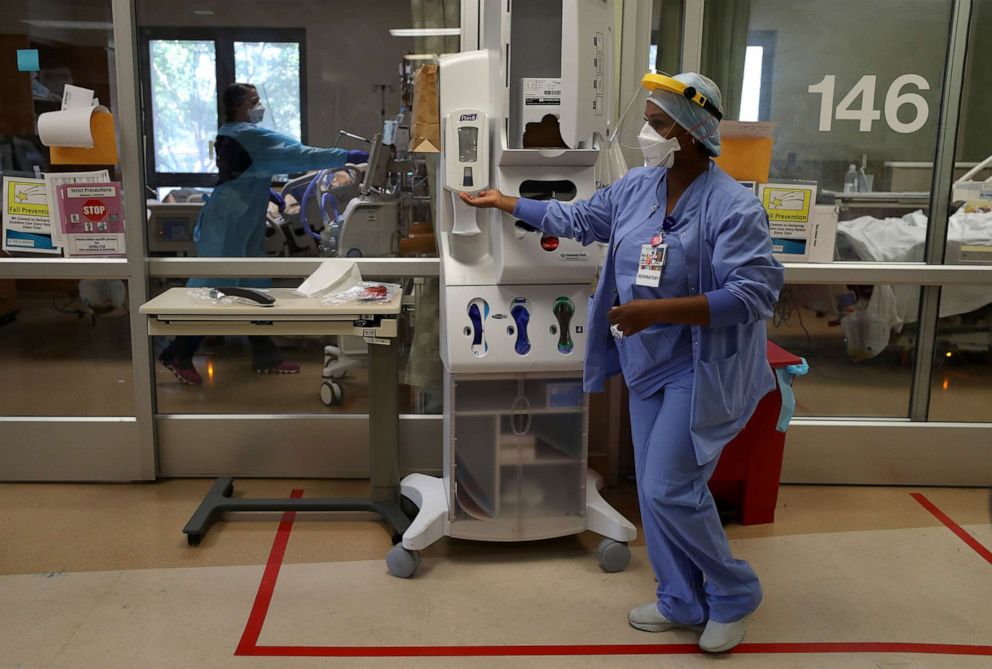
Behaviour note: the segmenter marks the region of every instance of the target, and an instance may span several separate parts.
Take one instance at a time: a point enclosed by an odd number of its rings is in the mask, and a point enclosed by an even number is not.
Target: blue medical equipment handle
[[[570,330],[570,323],[571,319],[574,314],[574,307],[570,299],[566,297],[558,297],[553,304],[553,313],[558,321],[559,331],[558,350],[563,353],[570,353],[574,348],[574,343],[571,337]]]
[[[473,340],[472,345],[475,346],[481,345],[482,341],[482,316],[478,304],[474,302],[469,305],[468,314],[472,323],[473,331]]]
[[[326,202],[329,197],[331,203],[331,208],[334,215],[331,220],[336,223],[340,215],[337,205],[336,198],[329,192],[325,192],[321,198],[320,203],[320,208],[322,217],[325,221],[328,218],[326,210]]]
[[[300,203],[300,212],[301,222],[308,235],[317,240],[321,240],[320,235],[313,230],[309,223],[306,211],[306,205],[315,185],[327,170],[318,171],[305,190],[302,201]]]
[[[531,346],[527,330],[529,319],[529,312],[525,305],[521,303],[517,303],[511,309],[511,315],[516,324],[517,332],[517,336],[514,347],[517,355],[525,355],[530,352]]]

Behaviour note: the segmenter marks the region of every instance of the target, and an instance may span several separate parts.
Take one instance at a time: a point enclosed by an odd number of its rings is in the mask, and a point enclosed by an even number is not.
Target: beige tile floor
[[[901,653],[740,654],[719,660],[694,654],[420,658],[304,658],[235,656],[276,532],[278,517],[264,515],[216,525],[198,548],[187,547],[180,529],[211,481],[173,480],[144,485],[0,484],[0,667],[64,668],[161,667],[699,667],[726,660],[742,667],[989,667],[990,657]],[[687,633],[647,635],[626,627],[625,610],[649,598],[655,587],[643,547],[637,542],[631,567],[623,574],[602,574],[592,554],[597,538],[588,534],[532,544],[489,544],[444,540],[427,549],[418,577],[404,581],[387,576],[382,559],[390,544],[388,533],[373,520],[314,514],[296,518],[258,644],[331,648],[336,646],[692,644],[694,639]],[[775,524],[760,526],[727,525],[735,553],[751,562],[762,577],[766,597],[749,630],[749,643],[850,642],[867,641],[991,645],[992,566],[912,499],[908,488],[784,486]],[[988,491],[971,489],[924,489],[926,496],[983,544],[992,548]],[[364,493],[362,481],[240,480],[235,490],[246,496],[282,495],[301,487],[308,496]],[[608,499],[636,520],[632,489],[610,490]]]

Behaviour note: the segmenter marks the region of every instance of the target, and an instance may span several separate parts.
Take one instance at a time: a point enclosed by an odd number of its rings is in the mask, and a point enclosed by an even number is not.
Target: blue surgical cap
[[[719,120],[707,110],[679,94],[661,89],[652,90],[647,99],[658,107],[689,132],[693,137],[707,148],[711,155],[716,156],[720,154],[720,141]],[[681,73],[672,78],[694,88],[723,112],[722,95],[717,85],[710,79],[697,73]]]

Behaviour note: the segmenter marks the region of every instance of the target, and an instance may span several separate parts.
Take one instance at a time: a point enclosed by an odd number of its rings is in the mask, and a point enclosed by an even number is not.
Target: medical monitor
[[[370,193],[373,189],[380,190],[387,186],[389,172],[392,162],[391,147],[382,144],[382,134],[376,134],[372,141],[367,167],[361,187],[361,193]]]

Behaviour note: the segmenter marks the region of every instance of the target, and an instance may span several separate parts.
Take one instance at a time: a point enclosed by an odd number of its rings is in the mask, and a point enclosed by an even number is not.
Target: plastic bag
[[[399,284],[364,281],[340,291],[331,292],[318,296],[322,304],[332,305],[363,303],[383,303],[392,301],[401,289]]]
[[[841,326],[845,336],[848,355],[857,361],[875,357],[885,349],[889,342],[892,330],[900,331],[903,324],[897,313],[895,293],[890,285],[875,285],[866,308],[856,309],[841,318]]]

